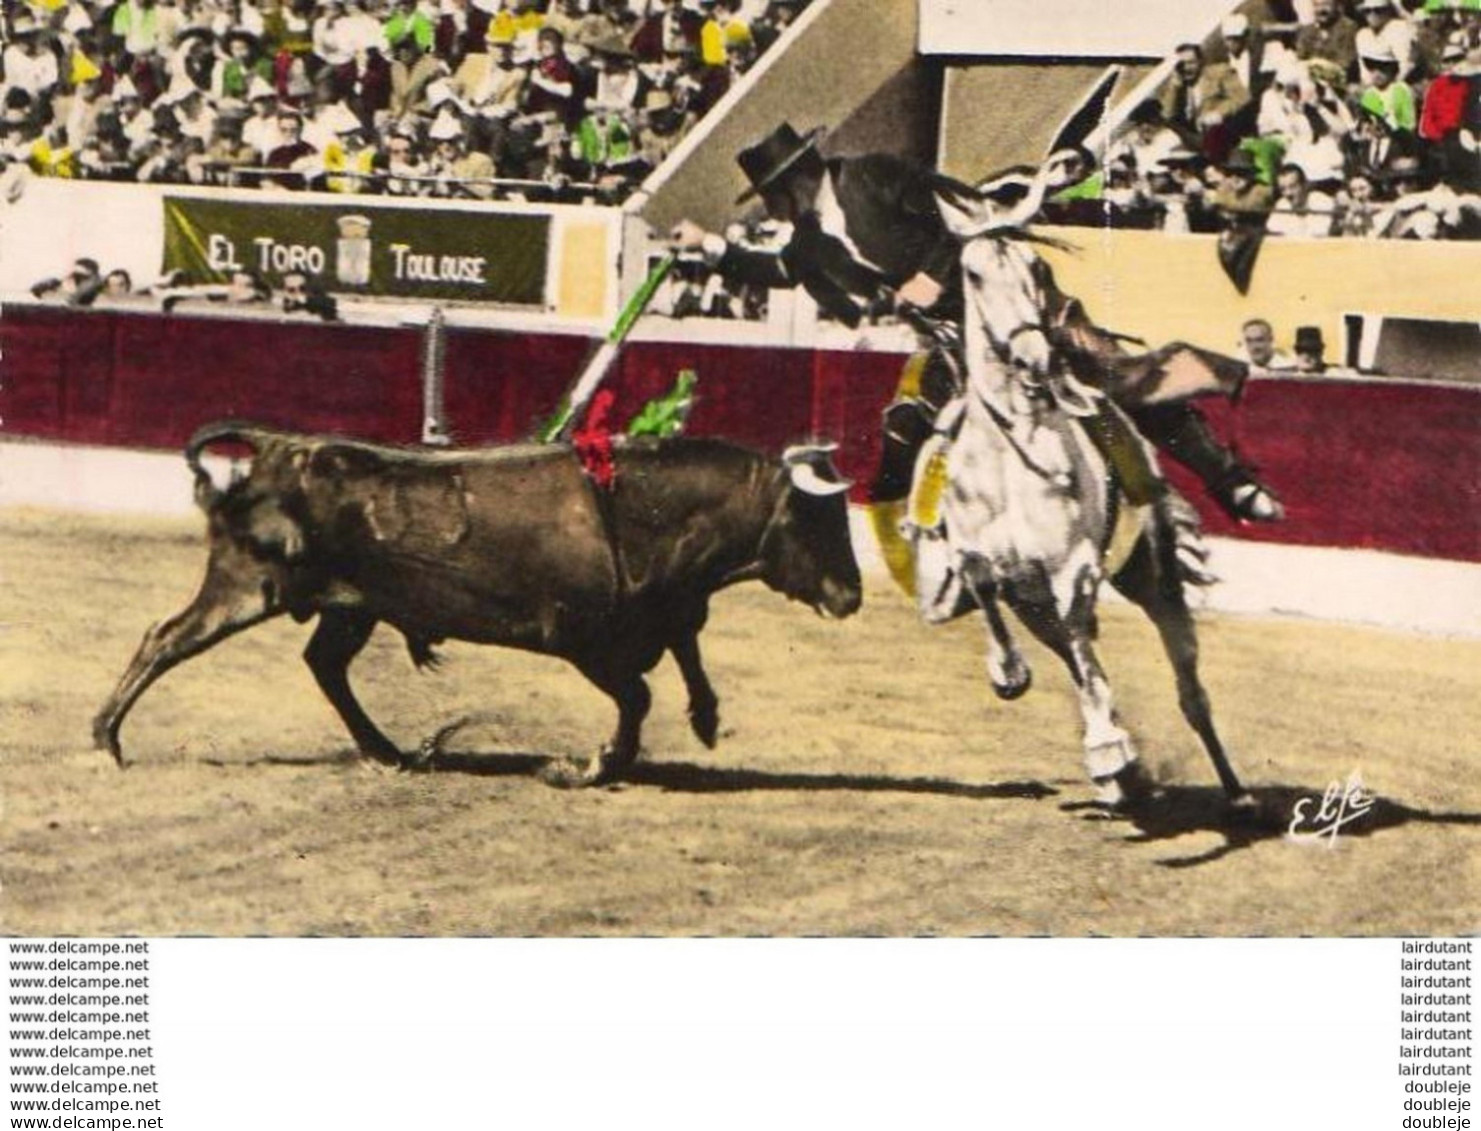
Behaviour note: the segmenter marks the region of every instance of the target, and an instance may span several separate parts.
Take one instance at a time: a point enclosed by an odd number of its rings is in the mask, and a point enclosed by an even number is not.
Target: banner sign
[[[331,292],[534,306],[544,305],[551,217],[491,211],[420,210],[380,207],[360,199],[343,205],[265,203],[166,196],[164,200],[164,271],[184,270],[195,283],[225,283],[236,272],[253,272],[276,287],[285,274],[302,273]]]

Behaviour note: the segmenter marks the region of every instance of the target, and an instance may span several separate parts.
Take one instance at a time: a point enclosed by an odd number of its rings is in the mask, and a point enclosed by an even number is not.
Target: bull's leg
[[[212,560],[197,596],[185,610],[152,626],[107,702],[94,719],[93,736],[96,747],[108,750],[120,767],[124,766],[119,738],[120,725],[137,699],[153,682],[176,665],[200,653],[226,637],[283,612],[270,586],[261,583],[260,576],[240,576],[227,564]]]
[[[641,727],[651,705],[651,694],[641,673],[634,671],[615,672],[608,670],[595,670],[583,667],[582,672],[617,703],[619,715],[617,727],[610,742],[584,767],[566,760],[553,764],[545,773],[545,780],[554,785],[570,787],[602,784],[619,779],[635,760],[640,752]]]
[[[1158,547],[1145,535],[1130,560],[1111,581],[1116,588],[1145,612],[1156,626],[1174,671],[1182,714],[1203,743],[1227,796],[1238,805],[1251,804],[1251,798],[1236,776],[1213,724],[1209,700],[1198,674],[1198,643],[1193,619],[1186,603],[1171,546]]]
[[[706,747],[713,749],[716,743],[718,731],[718,700],[702,664],[697,633],[682,637],[671,644],[670,649],[679,667],[689,697],[688,712],[691,727],[695,734]]]
[[[1088,775],[1097,787],[1100,801],[1115,805],[1145,792],[1148,784],[1142,774],[1135,745],[1117,719],[1111,686],[1092,645],[1096,574],[1087,569],[1076,576],[1070,591],[1055,598],[1049,583],[1019,587],[1005,595],[1023,623],[1066,664],[1075,683],[1084,727],[1084,762]]]
[[[348,665],[367,643],[377,622],[374,618],[346,610],[336,609],[322,611],[317,627],[304,652],[304,657],[319,686],[345,724],[360,751],[384,763],[401,764],[400,752],[369,718],[354,695],[348,680]]]

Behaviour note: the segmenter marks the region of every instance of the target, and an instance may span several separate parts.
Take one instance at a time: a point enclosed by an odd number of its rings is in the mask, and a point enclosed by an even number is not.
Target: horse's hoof
[[[1108,777],[1094,779],[1095,801],[1106,808],[1119,812],[1131,811],[1154,800],[1158,793],[1156,783],[1145,770],[1139,761],[1131,761],[1115,774]]]
[[[1004,682],[992,681],[993,690],[999,699],[1006,701],[1013,701],[1023,696],[1032,687],[1032,671],[1025,664],[1022,668],[1021,677],[1015,680],[1005,680]]]

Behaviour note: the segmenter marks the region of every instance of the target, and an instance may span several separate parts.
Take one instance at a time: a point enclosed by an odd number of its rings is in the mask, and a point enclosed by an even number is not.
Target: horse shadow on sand
[[[1173,840],[1190,834],[1211,833],[1221,836],[1223,843],[1191,855],[1163,858],[1156,862],[1166,868],[1185,868],[1208,864],[1265,841],[1292,837],[1320,847],[1333,845],[1334,839],[1363,838],[1412,823],[1481,826],[1481,813],[1437,812],[1411,806],[1383,797],[1371,797],[1371,804],[1359,811],[1349,808],[1337,828],[1323,816],[1324,790],[1279,784],[1251,788],[1255,804],[1247,809],[1233,809],[1220,787],[1173,785],[1160,786],[1155,795],[1126,812],[1108,813],[1090,801],[1061,803],[1061,811],[1080,814],[1086,819],[1129,824],[1136,830],[1125,837],[1127,843],[1142,844]],[[1336,812],[1334,798],[1327,817]]]

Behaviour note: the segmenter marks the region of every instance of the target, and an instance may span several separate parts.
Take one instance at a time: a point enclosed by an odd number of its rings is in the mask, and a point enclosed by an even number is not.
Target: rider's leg
[[[1134,406],[1129,411],[1141,432],[1163,451],[1198,475],[1216,501],[1234,518],[1252,521],[1278,521],[1284,517],[1284,510],[1276,496],[1255,477],[1253,470],[1238,461],[1232,451],[1216,439],[1202,414],[1189,403]]]

